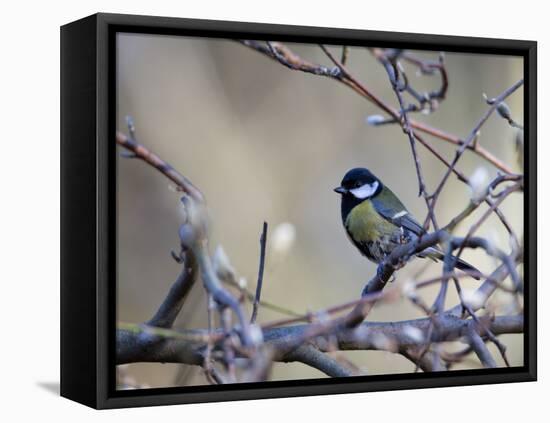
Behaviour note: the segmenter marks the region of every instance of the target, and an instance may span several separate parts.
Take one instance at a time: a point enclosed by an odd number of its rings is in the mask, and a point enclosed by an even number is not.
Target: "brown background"
[[[260,231],[263,220],[269,221],[271,231],[282,222],[290,222],[296,227],[296,243],[285,257],[269,255],[262,298],[297,311],[317,310],[359,297],[364,282],[375,272],[375,265],[363,258],[347,240],[341,225],[338,196],[332,191],[348,168],[366,165],[394,191],[420,221],[425,216],[425,206],[417,194],[417,181],[407,139],[398,126],[370,127],[364,122],[367,115],[379,114],[379,110],[347,88],[326,78],[292,71],[232,41],[159,36],[118,35],[118,128],[125,129],[124,116],[131,115],[135,120],[138,139],[195,182],[207,196],[211,218],[211,247],[222,244],[239,274],[247,278],[253,290],[257,269]],[[179,196],[170,189],[169,182],[154,170],[136,161],[120,159],[118,165],[118,321],[140,322],[150,317],[162,300],[180,268],[170,257],[170,250],[178,247],[177,229],[180,222]],[[481,93],[496,96],[524,75],[521,58],[447,53],[446,60],[450,83],[448,98],[434,115],[415,117],[464,138],[486,109]],[[127,370],[140,383],[152,386],[206,383],[199,370],[167,364],[133,364]],[[384,71],[365,49],[352,48],[348,67],[368,86],[393,105],[397,103]],[[479,142],[504,161],[516,167],[512,130],[496,115],[483,128]],[[346,353],[369,374],[413,371],[413,365],[398,355],[375,351]],[[466,205],[470,194],[467,187],[451,178],[438,203],[438,220],[445,223]],[[177,323],[177,327],[204,327],[206,314],[205,298],[198,283]],[[369,319],[391,321],[417,317],[421,314],[405,300],[375,308]],[[299,364],[275,364],[272,379],[323,377],[318,371]],[[433,190],[445,170],[428,152],[419,147],[429,191]],[[502,208],[520,234],[523,221],[522,198],[518,195],[507,200]],[[508,251],[507,236],[493,217],[478,231]],[[508,355],[512,364],[522,365],[522,335],[509,335],[502,338],[509,346]],[[469,152],[460,161],[459,168],[469,176],[479,166],[485,166],[492,177],[497,171]],[[329,63],[317,46],[291,45],[296,52],[314,62]],[[463,256],[482,271],[490,271],[495,264],[481,252],[467,252]],[[414,69],[407,67],[409,78],[418,89],[431,89],[439,83],[436,78],[415,76]],[[522,122],[523,93],[522,88],[508,100],[515,119]],[[408,278],[425,263],[418,259],[398,273],[398,281]],[[435,139],[432,143],[449,159],[453,156],[453,147]],[[260,323],[281,316],[268,310],[260,310]],[[508,299],[504,294],[496,294],[493,303],[505,307]],[[435,276],[441,267],[433,264],[424,276]],[[462,232],[485,209],[481,208],[462,228]],[[455,304],[456,296],[451,289],[447,305]],[[426,301],[431,301],[436,291],[426,291]],[[437,58],[436,53],[422,53],[426,57]],[[473,360],[463,364],[475,367]]]

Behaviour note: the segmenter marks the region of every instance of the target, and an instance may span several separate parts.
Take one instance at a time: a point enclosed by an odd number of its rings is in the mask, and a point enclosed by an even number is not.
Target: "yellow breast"
[[[384,219],[374,208],[370,200],[366,200],[352,209],[346,218],[345,225],[349,232],[353,235],[354,241],[361,242],[375,241],[385,236],[390,236],[395,231],[396,226]]]

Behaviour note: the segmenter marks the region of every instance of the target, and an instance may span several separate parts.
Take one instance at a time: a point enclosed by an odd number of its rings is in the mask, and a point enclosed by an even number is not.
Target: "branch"
[[[343,63],[337,60],[330,52],[327,54],[337,68],[331,68],[306,61],[296,54],[286,46],[280,43],[271,43],[272,49],[257,41],[245,40],[239,40],[242,44],[257,51],[270,58],[279,62],[293,70],[299,70],[305,72],[328,77],[344,84],[391,116],[396,123],[400,120],[399,112],[387,104],[370,90],[356,79],[346,68]],[[410,125],[415,129],[447,142],[457,145],[462,145],[463,141],[458,137],[445,132],[418,121],[411,120]],[[506,173],[513,173],[512,169],[481,146],[477,145],[474,147],[468,147],[471,151],[483,158],[502,171]],[[417,138],[425,147],[427,143],[417,135]],[[277,50],[278,56],[274,54],[273,50]]]
[[[213,269],[208,247],[205,201],[203,194],[190,180],[175,170],[172,166],[148,149],[135,141],[133,125],[129,125],[131,139],[118,131],[116,135],[116,142],[131,152],[133,156],[142,160],[155,168],[178,186],[189,197],[183,197],[182,201],[186,208],[188,223],[181,225],[179,232],[182,251],[191,251],[201,272],[201,276],[206,290],[211,294],[214,300],[224,307],[229,307],[236,314],[241,326],[241,331],[240,335],[243,343],[246,347],[252,347],[254,343],[250,334],[249,324],[237,299],[228,291],[222,285]],[[159,320],[164,324],[175,318],[183,303],[172,295],[185,290],[178,286],[175,293],[170,292],[167,299],[167,308],[161,306]]]
[[[337,361],[325,353],[320,351],[311,345],[306,345],[301,346],[284,357],[285,361],[291,362],[295,361],[303,363],[319,370],[329,376],[334,377],[343,377],[352,376],[355,374],[344,367]]]
[[[399,246],[394,249],[378,267],[376,275],[369,281],[363,291],[362,295],[374,293],[382,290],[395,271],[404,265],[409,258],[424,250],[445,240],[450,236],[445,230],[439,230],[405,244]],[[360,324],[367,316],[374,305],[373,301],[363,303],[359,303],[347,316],[345,322],[345,327],[354,327]]]
[[[479,333],[471,329],[468,334],[468,338],[471,346],[473,350],[476,354],[480,360],[483,366],[487,368],[496,368],[497,366],[495,361],[487,347],[481,337]]]
[[[164,328],[168,328],[172,327],[196,279],[197,267],[193,254],[187,252],[184,266],[179,276],[172,286],[168,294],[153,317],[146,323],[149,325]]]
[[[423,197],[428,211],[428,216],[432,221],[434,229],[438,229],[438,227],[433,209],[429,201],[429,196],[426,190],[426,185],[422,174],[421,163],[417,151],[414,131],[411,127],[405,103],[402,94],[403,91],[410,87],[404,71],[400,70],[404,80],[403,86],[399,83],[400,67],[397,61],[388,60],[385,55],[379,53],[378,49],[374,49],[375,54],[378,59],[384,66],[388,75],[391,84],[399,103],[401,119],[401,124],[403,131],[407,134],[411,148],[417,176],[419,188],[418,195]],[[444,97],[446,90],[446,85],[443,91],[437,95]],[[422,97],[420,101],[424,100],[428,101],[430,97]],[[423,229],[428,229],[426,224]],[[425,103],[421,102],[422,106]]]
[[[197,343],[184,338],[151,333],[139,326],[136,330],[118,329],[116,333],[116,364],[120,364],[140,362],[175,362],[193,365],[202,365],[203,361],[203,357],[197,347]]]
[[[184,202],[187,213],[188,223],[181,225],[179,232],[182,248],[191,250],[195,256],[198,264],[205,289],[222,308],[219,313],[223,313],[223,307],[229,307],[236,315],[241,326],[240,336],[244,346],[249,347],[254,347],[254,342],[250,333],[250,327],[249,322],[245,317],[244,312],[239,302],[221,283],[214,269],[208,249],[208,242],[205,218],[206,214],[202,209],[203,205],[194,203],[190,198],[185,197],[181,200]]]
[[[439,186],[431,197],[432,202],[428,204],[427,194],[424,189],[424,195],[428,209],[428,213],[424,227],[427,227],[428,218],[432,220],[435,229],[437,229],[437,223],[435,219],[434,211],[436,200],[450,173],[454,173],[460,181],[470,185],[467,177],[456,169],[456,162],[463,152],[456,156],[454,162],[450,163],[443,157],[417,133],[413,132],[411,127],[451,142],[460,147],[472,150],[508,174],[513,174],[512,170],[501,161],[497,159],[477,143],[472,142],[481,127],[495,108],[491,108],[472,131],[474,138],[466,141],[422,124],[408,119],[408,123],[404,128],[409,136],[413,135],[418,141],[446,166],[448,170]],[[401,117],[406,117],[406,108],[402,107],[401,113],[397,112],[372,93],[346,70],[329,51],[326,47],[321,46],[327,57],[341,70],[343,77],[352,81],[359,89],[359,93],[366,97],[383,110],[392,116],[395,122],[399,122]],[[521,80],[495,99],[491,100],[496,108],[505,98],[516,90],[524,82]],[[414,145],[414,140],[410,140],[419,180],[420,191],[422,194],[424,184],[419,171],[419,164]],[[510,226],[499,209],[495,207],[493,210],[511,235],[515,237]],[[494,205],[492,200],[488,198],[484,201],[490,206]],[[391,81],[392,77],[392,70],[387,68]],[[392,83],[397,83],[395,71]]]
[[[455,167],[458,161],[467,148],[472,144],[481,128],[491,115],[497,108],[500,103],[501,102],[523,85],[523,79],[521,79],[498,96],[495,101],[478,122],[471,131],[468,137],[456,151],[455,156],[437,188],[432,196],[432,207],[434,207],[440,193],[448,178]]]
[[[182,363],[202,366],[202,352],[206,346],[205,338],[209,335],[208,329],[201,329],[178,331],[168,330],[162,335],[148,332],[146,327],[142,325],[135,330],[119,329],[117,333],[117,364],[140,362],[159,362]],[[430,318],[417,319],[397,322],[364,322],[358,328],[339,331],[331,336],[340,350],[380,350],[380,339],[387,339],[397,353],[402,350],[422,348],[424,340],[410,335],[410,327],[416,328],[426,337],[431,322]],[[301,338],[314,324],[265,329],[263,335],[265,344],[276,352],[273,358],[276,361],[286,362],[296,350],[291,340]],[[472,330],[481,335],[484,331],[471,319],[464,320],[449,313],[440,316],[440,324],[433,330],[429,342],[451,342],[472,334]],[[488,329],[496,335],[515,333],[523,333],[523,315],[515,316],[497,316],[488,325]],[[310,344],[322,352],[331,351],[331,341],[327,335],[319,334],[310,340]],[[215,347],[219,352],[219,330],[213,333],[218,336]]]
[[[354,77],[345,67],[349,50],[344,46],[340,62],[324,45],[319,46],[334,66],[330,67],[305,61],[282,43],[243,40],[241,43],[269,57],[290,69],[327,77],[343,83],[379,107],[392,118],[386,122],[399,122],[407,135],[415,163],[420,195],[424,197],[429,212],[424,225],[427,232],[430,219],[435,230],[396,248],[378,266],[376,274],[367,283],[359,300],[335,306],[318,313],[265,324],[261,330],[255,324],[261,299],[267,240],[267,222],[263,226],[257,284],[250,321],[245,318],[241,302],[252,296],[240,286],[241,294],[238,299],[221,282],[225,281],[223,260],[212,259],[209,251],[207,217],[204,195],[189,180],[152,152],[136,142],[133,122],[128,121],[129,137],[117,132],[116,141],[130,153],[126,157],[137,158],[154,167],[172,181],[184,195],[182,199],[187,219],[179,228],[181,251],[175,258],[180,263],[185,256],[185,266],[155,315],[144,325],[120,325],[117,334],[117,364],[143,361],[184,363],[202,366],[211,383],[266,380],[272,361],[297,361],[318,369],[329,376],[340,377],[357,374],[358,369],[344,358],[327,354],[345,350],[382,350],[401,354],[426,372],[444,370],[445,356],[439,343],[467,339],[484,367],[495,367],[496,363],[485,344],[487,338],[496,344],[508,365],[504,345],[495,337],[502,333],[519,333],[523,331],[523,316],[478,317],[475,313],[508,276],[512,279],[515,293],[523,293],[522,282],[516,270],[521,254],[518,241],[507,220],[498,207],[511,192],[523,189],[523,179],[483,149],[477,141],[478,132],[495,110],[509,122],[514,122],[503,100],[523,84],[522,79],[496,98],[487,101],[490,107],[474,127],[465,141],[410,119],[408,113],[437,107],[437,102],[445,98],[448,87],[448,76],[443,62],[424,61],[400,50],[370,49],[386,70],[399,104],[396,111]],[[427,314],[428,318],[396,322],[363,322],[377,301],[394,298],[396,289],[382,290],[394,273],[407,264],[410,258],[437,244],[443,244],[445,252],[443,276],[423,283],[440,283],[440,292],[431,310],[419,296],[404,294]],[[483,197],[472,199],[471,203],[443,229],[439,229],[434,212],[436,202],[451,174],[468,185],[471,181],[455,167],[460,158],[468,148],[505,172],[491,183]],[[454,265],[464,248],[483,248],[486,253],[503,262],[485,281],[475,293],[484,300],[472,305],[465,303]],[[175,331],[171,328],[196,277],[198,269],[209,299],[207,329]],[[515,242],[511,254],[507,254],[473,234],[491,213],[497,214]],[[415,142],[420,143],[448,168],[432,196],[427,191]],[[439,89],[421,94],[411,87],[398,59],[407,60],[426,74],[440,73],[441,81]],[[448,232],[475,210],[484,200],[490,207],[470,229],[464,238],[454,237]],[[417,133],[424,132],[457,145],[454,159],[450,163]],[[444,313],[444,304],[450,277],[454,280],[461,303]],[[514,183],[495,195],[495,186],[507,180]],[[213,328],[213,311],[219,312],[221,328]],[[406,91],[418,102],[406,105],[403,95]],[[351,307],[351,312],[335,318],[327,317]],[[303,319],[311,323],[305,325],[283,326]],[[238,284],[234,271],[230,280]],[[455,249],[459,250],[457,257],[452,255]],[[224,366],[213,366],[217,362]]]
[[[250,322],[253,323],[256,321],[261,294],[263,278],[265,262],[265,258],[267,238],[267,232],[268,226],[267,222],[263,222],[263,227],[262,234],[260,240],[260,257],[258,275],[257,283],[256,292],[253,304],[253,309],[251,318]]]
[[[443,364],[440,358],[435,354],[428,352],[430,351],[423,352],[425,353],[414,352],[410,349],[406,348],[405,350],[400,352],[403,356],[411,361],[420,369],[425,372],[444,371],[445,369]]]
[[[399,122],[401,117],[400,113],[391,107],[355,78],[346,68],[343,63],[338,61],[326,47],[320,46],[326,55],[335,65],[338,72],[334,69],[330,71],[326,67],[305,61],[286,46],[280,43],[269,43],[269,47],[258,41],[240,40],[242,44],[282,63],[292,69],[329,77],[344,84],[377,106],[392,117],[383,123]],[[409,120],[410,127],[460,147],[464,146],[489,162],[495,167],[508,174],[513,174],[513,170],[503,162],[486,150],[478,143],[466,142],[459,137],[429,126],[421,122]],[[414,138],[455,174],[460,181],[469,184],[468,178],[451,164],[422,137],[415,131]],[[512,229],[504,217],[503,213],[498,208],[494,208],[494,212],[499,218],[509,233],[513,235]],[[448,84],[446,70],[442,76],[442,87],[439,94],[445,95]],[[437,228],[432,208],[428,208],[429,212],[427,218],[433,220],[435,229]],[[488,198],[485,200],[490,207],[493,201]],[[423,70],[428,70],[425,65]]]
[[[200,202],[204,202],[204,198],[200,190],[193,185],[191,181],[177,171],[169,164],[148,149],[131,138],[120,132],[116,132],[116,143],[133,153],[134,157],[142,160],[155,168],[169,179],[176,184],[179,189],[187,194],[196,201]]]
[[[260,42],[251,40],[239,40],[240,43],[257,51],[277,61],[291,70],[296,70],[317,75],[332,77],[338,77],[339,73],[339,68],[329,68],[325,66],[314,64],[304,60],[294,53],[286,46],[280,43],[272,42],[267,42],[264,44]]]

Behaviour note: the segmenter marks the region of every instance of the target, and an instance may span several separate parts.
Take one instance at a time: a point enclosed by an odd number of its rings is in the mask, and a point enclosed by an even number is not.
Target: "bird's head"
[[[345,197],[350,196],[360,201],[373,197],[379,194],[383,187],[382,182],[367,169],[365,168],[354,168],[347,172],[341,182],[340,186],[333,190]]]

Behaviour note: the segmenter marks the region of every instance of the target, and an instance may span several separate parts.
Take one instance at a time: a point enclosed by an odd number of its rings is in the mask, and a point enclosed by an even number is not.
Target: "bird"
[[[395,194],[377,178],[368,168],[353,168],[346,173],[341,182],[340,186],[333,190],[341,196],[341,216],[343,225],[350,240],[361,253],[373,262],[379,264],[398,246],[412,241],[426,233],[424,229],[411,214]],[[422,258],[429,258],[435,261],[443,261],[445,255],[436,245],[420,252],[415,255]],[[456,267],[472,275],[475,279],[479,279],[479,272],[476,268],[464,261],[456,257]]]

